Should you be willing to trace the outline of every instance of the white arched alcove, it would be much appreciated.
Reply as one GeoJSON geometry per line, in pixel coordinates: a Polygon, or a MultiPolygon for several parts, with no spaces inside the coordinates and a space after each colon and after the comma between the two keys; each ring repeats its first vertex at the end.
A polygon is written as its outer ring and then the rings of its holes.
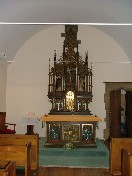
{"type": "MultiPolygon", "coordinates": [[[[57,57],[61,56],[64,38],[61,37],[61,33],[64,33],[65,27],[64,25],[56,25],[45,29],[36,34],[27,40],[24,44],[18,51],[15,56],[14,61],[16,61],[8,66],[7,75],[6,105],[7,117],[7,121],[17,124],[16,129],[18,133],[26,133],[26,127],[20,124],[22,118],[26,116],[28,112],[34,112],[39,118],[50,111],[51,105],[49,101],[47,96],[48,90],[48,77],[49,57],[52,65],[54,54],[54,50],[57,50],[57,57]]],[[[132,81],[131,74],[132,76],[132,68],[130,64],[120,64],[114,62],[127,62],[129,61],[126,54],[123,50],[118,43],[117,43],[109,36],[103,32],[91,26],[79,25],[78,28],[78,37],[81,41],[79,48],[80,55],[83,57],[85,56],[85,51],[88,50],[89,56],[89,61],[92,62],[93,70],[93,102],[91,102],[89,107],[92,113],[102,118],[102,122],[99,124],[99,128],[97,131],[97,137],[103,138],[103,131],[105,128],[105,122],[103,122],[106,115],[105,108],[104,100],[105,86],[103,82],[113,81],[132,81]]],[[[39,124],[35,126],[35,132],[39,133],[41,136],[45,136],[45,128],[43,129],[40,122],[39,124]]]]}

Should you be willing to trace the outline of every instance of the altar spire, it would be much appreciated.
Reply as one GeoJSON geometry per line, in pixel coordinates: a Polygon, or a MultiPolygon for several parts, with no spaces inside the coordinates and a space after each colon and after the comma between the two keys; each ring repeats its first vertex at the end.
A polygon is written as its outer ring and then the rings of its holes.
{"type": "Polygon", "coordinates": [[[62,35],[60,36],[65,37],[63,44],[63,50],[62,55],[58,58],[56,57],[58,57],[55,50],[54,58],[54,62],[53,66],[49,71],[49,82],[48,97],[52,104],[52,108],[50,112],[50,114],[82,114],[91,115],[91,113],[88,107],[88,105],[92,100],[93,95],[92,94],[92,66],[91,68],[87,67],[89,66],[88,61],[88,50],[85,54],[85,58],[83,60],[79,53],[79,44],[81,44],[81,40],[77,39],[78,26],[76,25],[65,25],[65,33],[60,34],[62,35]]]}

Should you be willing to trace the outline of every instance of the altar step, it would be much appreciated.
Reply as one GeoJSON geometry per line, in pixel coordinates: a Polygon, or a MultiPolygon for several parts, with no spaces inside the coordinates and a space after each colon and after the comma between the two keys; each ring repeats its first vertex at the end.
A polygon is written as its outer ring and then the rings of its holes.
{"type": "MultiPolygon", "coordinates": [[[[97,147],[96,142],[89,143],[83,142],[85,143],[79,142],[74,142],[72,143],[76,146],[74,147],[81,148],[90,148],[97,147]]],[[[63,147],[65,143],[58,142],[54,143],[55,142],[49,143],[48,142],[43,145],[46,147],[48,147],[53,148],[51,147],[56,148],[63,148],[63,147]]]]}
{"type": "Polygon", "coordinates": [[[39,153],[40,155],[49,156],[57,156],[55,157],[60,156],[68,156],[72,157],[70,156],[79,157],[90,157],[88,156],[92,157],[90,156],[95,157],[103,157],[108,155],[108,153],[104,151],[97,151],[93,150],[92,152],[92,149],[88,150],[83,150],[79,149],[69,150],[65,149],[61,150],[62,149],[57,150],[59,149],[54,150],[50,149],[51,150],[40,150],[39,153]]]}
{"type": "Polygon", "coordinates": [[[72,167],[70,166],[77,167],[102,167],[109,168],[109,151],[103,141],[97,140],[97,147],[95,148],[78,148],[78,147],[72,150],[68,150],[64,148],[52,148],[44,147],[44,141],[40,141],[39,154],[39,162],[40,166],[61,166],[72,167]]]}

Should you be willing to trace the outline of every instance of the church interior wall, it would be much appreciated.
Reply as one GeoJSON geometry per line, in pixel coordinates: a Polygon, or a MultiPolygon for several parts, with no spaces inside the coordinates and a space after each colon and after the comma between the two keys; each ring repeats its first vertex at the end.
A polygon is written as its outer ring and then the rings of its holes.
{"type": "MultiPolygon", "coordinates": [[[[7,70],[6,93],[6,108],[7,116],[6,121],[18,124],[16,127],[16,132],[22,134],[26,133],[26,126],[21,125],[21,120],[30,112],[34,112],[38,118],[49,112],[51,108],[51,104],[48,100],[47,93],[48,95],[48,81],[49,59],[50,58],[52,66],[54,54],[54,50],[56,50],[58,59],[62,55],[63,49],[62,47],[64,39],[60,36],[64,31],[64,25],[55,25],[41,31],[28,39],[18,51],[15,56],[14,62],[7,66],[7,70]]],[[[81,44],[79,47],[79,52],[83,59],[85,57],[85,53],[88,49],[89,61],[92,65],[93,71],[93,99],[89,106],[92,114],[101,117],[102,121],[98,126],[97,137],[103,139],[103,132],[106,126],[104,120],[106,116],[105,105],[104,101],[105,85],[103,82],[126,82],[131,82],[132,68],[131,64],[124,64],[118,62],[129,62],[127,55],[117,42],[109,36],[103,32],[91,26],[79,25],[78,30],[78,39],[81,40],[81,44]]],[[[45,136],[45,126],[43,129],[40,121],[34,128],[35,132],[41,136],[45,136]]]]}

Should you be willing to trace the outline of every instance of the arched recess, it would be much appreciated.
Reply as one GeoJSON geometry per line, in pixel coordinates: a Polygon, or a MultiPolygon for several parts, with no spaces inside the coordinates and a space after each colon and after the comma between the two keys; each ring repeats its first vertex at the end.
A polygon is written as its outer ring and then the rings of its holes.
{"type": "MultiPolygon", "coordinates": [[[[129,126],[128,127],[128,137],[132,137],[132,130],[131,132],[132,126],[132,111],[130,107],[132,106],[132,82],[105,82],[105,90],[104,99],[106,114],[105,123],[106,121],[106,129],[104,129],[104,138],[105,140],[110,139],[108,138],[114,134],[111,135],[111,108],[110,110],[111,104],[111,100],[110,96],[111,92],[115,91],[124,90],[126,91],[126,97],[127,113],[126,111],[127,120],[129,120],[129,122],[127,122],[129,126]]],[[[118,116],[121,111],[121,105],[119,110],[117,110],[116,109],[118,116]]],[[[118,99],[116,102],[120,103],[119,102],[118,99]]],[[[119,107],[118,105],[115,107],[119,107]]],[[[117,137],[121,137],[119,136],[121,135],[117,136],[117,137]]],[[[115,94],[114,96],[116,96],[115,94]]]]}

